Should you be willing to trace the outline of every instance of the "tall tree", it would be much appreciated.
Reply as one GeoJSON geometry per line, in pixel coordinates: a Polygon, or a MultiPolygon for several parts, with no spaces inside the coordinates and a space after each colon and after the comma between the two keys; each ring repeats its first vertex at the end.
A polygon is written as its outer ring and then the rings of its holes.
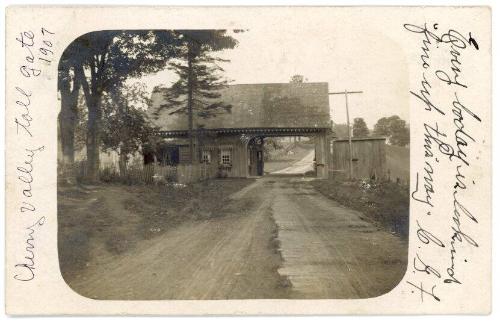
{"type": "Polygon", "coordinates": [[[374,130],[373,133],[374,135],[390,137],[390,133],[389,126],[391,118],[400,118],[397,116],[393,116],[391,117],[386,117],[380,118],[374,126],[374,130]]]}
{"type": "Polygon", "coordinates": [[[378,120],[374,127],[374,135],[385,136],[389,138],[389,143],[393,145],[405,146],[409,143],[410,139],[409,128],[405,120],[402,120],[398,115],[394,115],[389,117],[384,117],[378,120]]]}
{"type": "Polygon", "coordinates": [[[223,70],[218,63],[227,61],[213,55],[217,51],[234,48],[238,43],[236,39],[228,35],[225,30],[179,30],[174,32],[179,44],[177,55],[177,59],[171,62],[169,68],[177,74],[179,78],[165,94],[165,104],[161,105],[156,113],[157,117],[162,109],[166,109],[171,114],[186,114],[188,118],[188,130],[190,153],[190,162],[195,161],[193,125],[195,117],[206,118],[214,117],[222,111],[229,111],[232,106],[220,101],[220,90],[227,86],[228,82],[222,75],[223,70]]]}
{"type": "Polygon", "coordinates": [[[353,137],[366,137],[369,135],[369,131],[367,126],[366,123],[363,118],[354,118],[353,125],[353,137]]]}
{"type": "Polygon", "coordinates": [[[99,152],[101,141],[102,100],[104,95],[121,86],[126,79],[136,77],[146,73],[156,72],[164,68],[168,60],[175,53],[176,41],[171,31],[100,31],[82,35],[73,42],[72,46],[77,49],[68,59],[67,65],[72,67],[77,84],[81,85],[88,111],[87,132],[86,142],[89,180],[97,180],[97,171],[99,167],[99,152]]]}
{"type": "Polygon", "coordinates": [[[119,156],[119,164],[120,174],[123,178],[126,174],[128,161],[131,155],[136,152],[147,143],[150,138],[154,135],[155,129],[148,119],[145,110],[149,105],[150,98],[148,93],[144,84],[138,82],[130,85],[126,84],[119,89],[115,89],[104,96],[102,104],[103,111],[102,144],[103,149],[115,151],[119,156]]]}
{"type": "Polygon", "coordinates": [[[401,119],[397,120],[393,120],[390,124],[389,126],[391,134],[391,135],[389,140],[392,145],[403,146],[405,146],[409,144],[410,140],[410,135],[409,128],[406,124],[406,121],[405,121],[401,119]]]}
{"type": "Polygon", "coordinates": [[[58,119],[58,130],[61,147],[61,155],[62,159],[60,161],[63,172],[57,175],[61,178],[57,181],[72,183],[76,183],[76,173],[72,166],[75,160],[75,136],[76,128],[79,124],[79,119],[80,115],[79,108],[79,102],[81,91],[81,82],[82,76],[79,76],[80,71],[76,67],[81,66],[83,57],[80,54],[80,44],[77,42],[72,42],[64,51],[59,61],[58,70],[58,90],[60,95],[61,107],[58,119]]]}
{"type": "Polygon", "coordinates": [[[74,132],[78,117],[77,110],[78,96],[80,89],[79,81],[75,76],[74,63],[71,58],[75,52],[75,47],[72,43],[64,52],[60,60],[58,68],[58,89],[60,93],[61,103],[61,109],[59,115],[59,130],[62,153],[62,164],[72,164],[74,161],[74,132]]]}

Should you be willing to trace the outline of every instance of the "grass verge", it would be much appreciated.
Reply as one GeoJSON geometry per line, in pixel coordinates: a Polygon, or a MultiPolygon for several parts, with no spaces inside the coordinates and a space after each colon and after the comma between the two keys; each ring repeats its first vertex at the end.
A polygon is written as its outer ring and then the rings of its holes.
{"type": "Polygon", "coordinates": [[[408,238],[409,200],[409,188],[395,183],[372,180],[355,180],[351,181],[336,178],[324,180],[319,179],[312,181],[312,185],[321,193],[347,207],[362,212],[367,220],[404,238],[408,238]]]}
{"type": "Polygon", "coordinates": [[[121,254],[131,250],[139,241],[153,238],[186,221],[205,220],[225,215],[230,195],[255,181],[251,179],[212,179],[214,180],[186,185],[173,184],[157,186],[110,184],[87,186],[58,186],[58,243],[60,267],[64,276],[70,278],[81,273],[81,270],[96,263],[105,256],[121,254]]]}

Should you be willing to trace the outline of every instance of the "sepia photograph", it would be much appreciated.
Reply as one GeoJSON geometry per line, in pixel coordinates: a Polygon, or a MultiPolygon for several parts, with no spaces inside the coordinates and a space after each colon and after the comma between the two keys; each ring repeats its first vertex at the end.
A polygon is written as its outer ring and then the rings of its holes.
{"type": "Polygon", "coordinates": [[[399,49],[380,34],[374,39],[368,31],[359,32],[357,43],[352,43],[340,26],[331,36],[310,28],[293,27],[264,34],[262,30],[241,29],[171,30],[101,30],[79,36],[64,51],[58,63],[58,164],[57,175],[58,253],[61,274],[69,287],[82,296],[98,300],[233,299],[355,299],[375,297],[388,293],[400,282],[408,266],[408,246],[410,126],[408,120],[408,70],[404,60],[387,59],[385,53],[399,49]]]}

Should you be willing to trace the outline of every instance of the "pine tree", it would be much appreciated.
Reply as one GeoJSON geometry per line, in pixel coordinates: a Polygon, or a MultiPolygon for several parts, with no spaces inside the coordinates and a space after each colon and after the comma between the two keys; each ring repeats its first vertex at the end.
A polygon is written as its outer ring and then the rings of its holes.
{"type": "Polygon", "coordinates": [[[214,117],[225,111],[230,111],[231,105],[227,104],[220,100],[220,91],[226,87],[229,81],[222,76],[223,70],[218,63],[227,61],[213,55],[216,51],[234,48],[237,44],[236,39],[227,35],[225,30],[183,30],[175,32],[179,44],[177,55],[177,59],[169,64],[169,68],[177,74],[179,78],[165,94],[165,104],[161,105],[156,115],[163,109],[169,110],[169,114],[186,114],[188,118],[188,130],[191,164],[194,159],[193,126],[195,117],[206,118],[214,117]]]}

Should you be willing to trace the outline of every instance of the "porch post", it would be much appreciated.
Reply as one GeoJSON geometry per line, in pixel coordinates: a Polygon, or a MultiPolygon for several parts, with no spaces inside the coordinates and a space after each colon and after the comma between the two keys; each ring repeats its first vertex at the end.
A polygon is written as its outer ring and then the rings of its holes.
{"type": "Polygon", "coordinates": [[[329,150],[329,142],[327,138],[327,134],[324,132],[319,134],[315,138],[315,143],[316,169],[318,178],[327,179],[329,175],[329,155],[330,157],[329,150]]]}

